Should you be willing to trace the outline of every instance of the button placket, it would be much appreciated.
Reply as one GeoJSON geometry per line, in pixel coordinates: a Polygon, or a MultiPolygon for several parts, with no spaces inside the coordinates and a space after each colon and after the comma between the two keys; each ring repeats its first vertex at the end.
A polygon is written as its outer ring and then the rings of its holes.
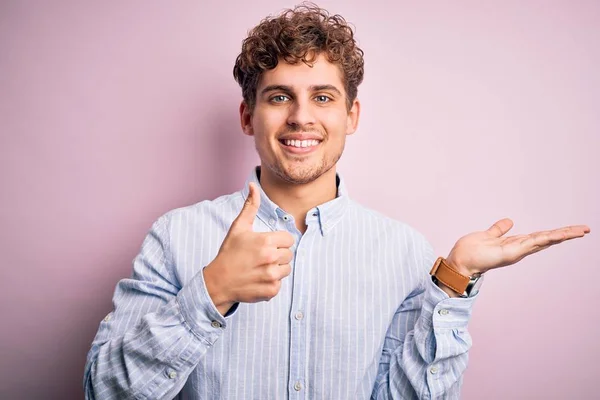
{"type": "MultiPolygon", "coordinates": [[[[292,298],[291,311],[289,315],[290,333],[290,346],[289,351],[290,369],[293,371],[305,371],[306,365],[306,360],[303,356],[306,352],[307,327],[304,321],[307,317],[304,313],[306,309],[307,296],[304,275],[306,272],[307,263],[305,263],[306,255],[303,243],[311,235],[310,230],[303,236],[296,237],[297,247],[295,253],[295,258],[292,270],[292,298]]],[[[288,384],[289,392],[295,394],[294,398],[299,398],[305,396],[306,383],[305,382],[306,377],[302,373],[295,376],[290,374],[288,384]]]]}

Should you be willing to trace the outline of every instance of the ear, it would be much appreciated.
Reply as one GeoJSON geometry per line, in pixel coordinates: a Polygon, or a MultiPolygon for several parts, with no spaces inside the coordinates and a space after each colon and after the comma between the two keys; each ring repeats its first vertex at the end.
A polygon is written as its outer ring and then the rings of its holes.
{"type": "Polygon", "coordinates": [[[349,135],[353,134],[357,130],[360,114],[360,103],[358,99],[355,99],[348,113],[347,120],[347,125],[346,134],[349,135]]]}
{"type": "Polygon", "coordinates": [[[241,126],[244,133],[249,136],[253,136],[254,134],[252,126],[252,114],[249,107],[245,101],[242,101],[239,109],[241,126]]]}

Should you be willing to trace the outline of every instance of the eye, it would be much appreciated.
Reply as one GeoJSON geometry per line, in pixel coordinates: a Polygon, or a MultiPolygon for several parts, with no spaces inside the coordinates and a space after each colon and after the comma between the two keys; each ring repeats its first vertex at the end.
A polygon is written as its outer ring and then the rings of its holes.
{"type": "Polygon", "coordinates": [[[289,99],[287,96],[283,95],[276,95],[271,98],[271,101],[275,103],[282,103],[288,101],[289,99]]]}
{"type": "Polygon", "coordinates": [[[331,98],[325,95],[319,95],[315,97],[315,100],[319,103],[326,103],[332,100],[331,99],[331,98]]]}

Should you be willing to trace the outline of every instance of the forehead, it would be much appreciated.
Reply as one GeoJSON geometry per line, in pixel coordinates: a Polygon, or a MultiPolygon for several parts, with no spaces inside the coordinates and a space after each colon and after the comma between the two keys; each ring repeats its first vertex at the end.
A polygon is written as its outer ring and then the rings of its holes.
{"type": "Polygon", "coordinates": [[[257,90],[270,85],[283,85],[290,86],[296,90],[306,89],[312,86],[321,85],[333,85],[343,93],[344,89],[342,79],[342,74],[339,67],[335,64],[329,62],[325,56],[321,54],[316,58],[314,63],[310,66],[303,62],[295,64],[290,64],[282,60],[280,60],[276,68],[264,72],[261,77],[257,90]]]}

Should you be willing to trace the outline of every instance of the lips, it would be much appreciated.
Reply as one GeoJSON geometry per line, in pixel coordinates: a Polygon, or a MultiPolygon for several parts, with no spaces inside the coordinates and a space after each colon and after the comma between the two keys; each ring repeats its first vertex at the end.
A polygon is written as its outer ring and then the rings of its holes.
{"type": "Polygon", "coordinates": [[[288,146],[298,147],[296,148],[305,147],[309,147],[318,145],[320,142],[320,140],[312,139],[305,140],[289,139],[284,139],[279,141],[285,145],[288,146]]]}
{"type": "Polygon", "coordinates": [[[297,154],[306,154],[314,151],[318,148],[322,141],[319,139],[280,139],[279,141],[286,152],[297,154]]]}

